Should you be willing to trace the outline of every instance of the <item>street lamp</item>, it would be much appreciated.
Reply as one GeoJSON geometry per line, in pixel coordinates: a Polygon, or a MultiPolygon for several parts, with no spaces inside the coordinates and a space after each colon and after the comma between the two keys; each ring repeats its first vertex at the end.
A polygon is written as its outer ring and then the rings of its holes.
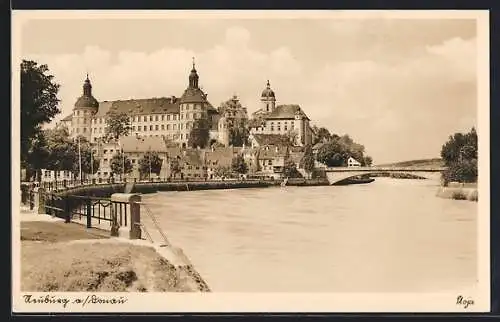
{"type": "Polygon", "coordinates": [[[149,180],[151,183],[151,176],[152,172],[151,165],[151,146],[149,146],[149,152],[148,156],[149,162],[149,180]]]}

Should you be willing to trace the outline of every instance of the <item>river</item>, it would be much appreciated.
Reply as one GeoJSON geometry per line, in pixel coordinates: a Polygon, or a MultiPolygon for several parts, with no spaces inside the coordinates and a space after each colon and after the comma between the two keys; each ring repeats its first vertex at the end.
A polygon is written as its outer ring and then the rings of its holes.
{"type": "MultiPolygon", "coordinates": [[[[182,248],[214,292],[423,292],[446,291],[472,286],[476,282],[477,230],[477,203],[444,199],[435,196],[437,186],[431,181],[378,178],[373,182],[365,185],[244,189],[182,192],[164,192],[143,196],[143,201],[147,203],[172,243],[182,248]]],[[[152,232],[150,219],[144,214],[141,219],[152,232]]]]}

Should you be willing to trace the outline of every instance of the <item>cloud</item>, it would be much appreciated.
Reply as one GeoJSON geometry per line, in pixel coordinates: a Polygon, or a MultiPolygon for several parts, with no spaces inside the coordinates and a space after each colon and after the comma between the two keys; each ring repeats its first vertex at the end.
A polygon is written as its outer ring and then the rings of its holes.
{"type": "MultiPolygon", "coordinates": [[[[430,141],[434,130],[436,136],[445,136],[469,121],[472,127],[475,122],[476,43],[474,39],[450,38],[438,44],[422,46],[416,55],[402,56],[396,61],[381,59],[377,56],[339,59],[334,57],[316,63],[314,68],[297,58],[291,48],[284,45],[268,50],[260,50],[254,45],[251,32],[239,25],[225,29],[225,36],[221,42],[203,50],[193,51],[186,40],[184,47],[168,46],[149,52],[125,51],[111,52],[95,46],[86,47],[80,54],[29,55],[25,57],[47,64],[61,86],[60,95],[63,112],[59,119],[70,113],[77,98],[81,93],[85,72],[89,72],[97,100],[108,100],[182,95],[187,85],[192,57],[196,57],[196,66],[200,76],[200,82],[214,106],[236,93],[251,112],[260,107],[260,94],[269,78],[279,103],[296,103],[301,105],[314,123],[330,128],[335,133],[348,133],[363,144],[376,161],[385,161],[438,156],[441,142],[412,149],[412,144],[417,138],[430,141]],[[453,119],[461,119],[458,126],[453,119]]],[[[337,32],[350,33],[359,31],[361,27],[351,22],[335,26],[337,32]]],[[[380,42],[376,51],[380,54],[395,54],[380,42]]],[[[346,45],[362,48],[354,39],[346,45]]]]}

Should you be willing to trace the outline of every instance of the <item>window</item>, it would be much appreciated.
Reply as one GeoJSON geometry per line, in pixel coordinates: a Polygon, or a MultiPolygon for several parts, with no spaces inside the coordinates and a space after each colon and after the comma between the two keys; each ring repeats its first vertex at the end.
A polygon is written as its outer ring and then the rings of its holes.
{"type": "Polygon", "coordinates": [[[136,159],[132,159],[131,163],[132,161],[132,164],[134,164],[136,163],[136,159]]]}
{"type": "Polygon", "coordinates": [[[147,120],[147,116],[143,116],[143,121],[146,122],[147,120]]]}
{"type": "Polygon", "coordinates": [[[180,114],[181,117],[180,118],[182,121],[184,114],[180,114]]]}
{"type": "Polygon", "coordinates": [[[168,114],[167,117],[167,121],[171,120],[170,119],[170,114],[168,114]]]}
{"type": "MultiPolygon", "coordinates": [[[[177,129],[177,125],[175,124],[173,124],[173,130],[176,130],[177,129]]],[[[167,127],[168,129],[168,124],[167,127]]]]}
{"type": "Polygon", "coordinates": [[[155,121],[158,121],[159,120],[158,115],[155,115],[155,121]]]}
{"type": "Polygon", "coordinates": [[[106,154],[107,152],[106,148],[104,151],[103,149],[103,153],[106,154]]]}
{"type": "Polygon", "coordinates": [[[151,115],[149,119],[151,121],[153,121],[153,116],[151,115]]]}
{"type": "Polygon", "coordinates": [[[164,131],[165,127],[162,123],[161,128],[162,131],[163,129],[164,131]]]}
{"type": "Polygon", "coordinates": [[[161,121],[164,121],[164,115],[161,115],[161,121]]]}
{"type": "Polygon", "coordinates": [[[153,125],[150,125],[150,131],[154,130],[153,129],[153,125]]]}
{"type": "Polygon", "coordinates": [[[76,132],[79,133],[79,128],[78,129],[77,127],[76,132]]]}
{"type": "Polygon", "coordinates": [[[136,129],[136,127],[134,126],[132,126],[132,130],[135,131],[136,129]]]}
{"type": "Polygon", "coordinates": [[[173,119],[174,121],[178,119],[178,116],[177,115],[173,115],[173,119]]]}
{"type": "Polygon", "coordinates": [[[183,128],[183,124],[182,123],[178,126],[181,126],[179,127],[181,131],[183,128]]]}
{"type": "Polygon", "coordinates": [[[272,160],[269,160],[268,163],[268,165],[272,165],[272,160]]]}
{"type": "Polygon", "coordinates": [[[159,126],[157,125],[155,125],[155,130],[159,130],[159,126]]]}
{"type": "Polygon", "coordinates": [[[183,138],[183,134],[181,132],[180,137],[181,141],[183,138]]]}
{"type": "Polygon", "coordinates": [[[102,124],[103,119],[101,118],[99,118],[99,123],[102,124]]]}
{"type": "Polygon", "coordinates": [[[143,130],[146,131],[147,131],[147,126],[143,126],[143,130]]]}
{"type": "Polygon", "coordinates": [[[99,133],[102,133],[102,128],[99,128],[99,133]]]}

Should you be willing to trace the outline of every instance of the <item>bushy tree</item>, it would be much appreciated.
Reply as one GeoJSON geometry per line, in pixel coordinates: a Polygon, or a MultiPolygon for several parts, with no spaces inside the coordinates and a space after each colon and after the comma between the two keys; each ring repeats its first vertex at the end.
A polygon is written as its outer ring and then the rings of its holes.
{"type": "Polygon", "coordinates": [[[365,156],[363,161],[362,164],[364,166],[368,166],[368,167],[372,166],[373,162],[373,160],[371,156],[365,156]]]}
{"type": "Polygon", "coordinates": [[[478,173],[477,165],[478,163],[478,140],[475,128],[473,127],[469,133],[456,133],[452,136],[450,136],[447,142],[442,147],[441,152],[441,156],[447,168],[442,174],[443,183],[446,184],[452,181],[465,182],[476,182],[478,173]]]}
{"type": "Polygon", "coordinates": [[[131,124],[128,114],[124,113],[111,112],[107,114],[105,132],[105,136],[106,140],[117,140],[123,136],[128,136],[131,130],[131,124]]]}
{"type": "Polygon", "coordinates": [[[157,152],[150,152],[148,151],[139,161],[139,171],[141,178],[142,179],[148,177],[150,173],[153,174],[159,175],[161,171],[162,165],[162,160],[159,156],[157,152]]]}
{"type": "Polygon", "coordinates": [[[49,150],[45,132],[41,131],[33,139],[32,143],[29,150],[26,162],[27,166],[27,179],[29,180],[33,178],[33,176],[40,178],[41,174],[41,169],[47,168],[47,164],[50,156],[50,150],[49,150]]]}
{"type": "Polygon", "coordinates": [[[69,134],[66,128],[55,128],[53,129],[49,129],[44,131],[49,154],[47,159],[45,168],[49,170],[62,171],[74,171],[74,164],[78,162],[77,145],[69,136],[69,134]]]}
{"type": "Polygon", "coordinates": [[[248,167],[242,155],[238,154],[240,155],[238,155],[232,159],[232,162],[231,167],[232,171],[240,174],[244,174],[248,172],[248,167]]]}
{"type": "Polygon", "coordinates": [[[182,169],[179,158],[172,158],[174,159],[170,160],[170,170],[171,176],[175,178],[177,174],[180,174],[182,170],[182,169]]]}
{"type": "Polygon", "coordinates": [[[250,144],[249,143],[249,136],[250,134],[248,129],[246,125],[243,121],[239,122],[238,122],[236,126],[233,126],[229,128],[229,145],[239,147],[250,144]]]}
{"type": "MultiPolygon", "coordinates": [[[[23,60],[20,67],[20,88],[21,101],[20,103],[21,133],[21,162],[24,167],[39,168],[39,165],[28,165],[28,158],[32,161],[36,160],[33,156],[29,157],[30,151],[37,151],[38,147],[34,150],[31,149],[34,140],[39,140],[38,136],[42,129],[42,125],[50,122],[60,111],[58,105],[60,101],[57,96],[60,85],[54,82],[54,76],[49,74],[49,70],[48,66],[44,64],[38,65],[37,61],[23,60]]],[[[40,145],[40,140],[36,143],[40,145]]]]}
{"type": "Polygon", "coordinates": [[[339,167],[346,166],[348,158],[352,157],[362,163],[365,161],[364,156],[364,146],[353,141],[348,135],[338,136],[332,135],[330,141],[324,144],[318,151],[317,156],[317,160],[331,167],[339,167]]]}
{"type": "Polygon", "coordinates": [[[218,167],[214,168],[214,174],[216,177],[223,178],[231,177],[232,173],[232,171],[231,167],[227,166],[216,166],[218,167]]]}
{"type": "Polygon", "coordinates": [[[314,171],[315,167],[315,163],[314,156],[313,154],[311,145],[306,145],[305,147],[303,156],[300,163],[300,167],[304,169],[307,173],[310,176],[313,171],[314,171]]]}
{"type": "Polygon", "coordinates": [[[315,134],[313,142],[313,144],[316,144],[322,142],[326,143],[327,142],[332,138],[332,136],[329,130],[324,127],[322,127],[320,128],[315,125],[313,126],[313,130],[315,134]]]}
{"type": "Polygon", "coordinates": [[[194,120],[194,123],[189,135],[188,145],[193,148],[204,148],[208,145],[209,137],[210,125],[208,120],[204,118],[194,120]]]}
{"type": "Polygon", "coordinates": [[[282,172],[284,177],[291,178],[298,178],[302,177],[300,173],[297,169],[297,167],[295,163],[290,157],[286,157],[284,161],[283,172],[282,172]]]}
{"type": "Polygon", "coordinates": [[[128,174],[132,172],[133,168],[133,166],[131,161],[123,152],[119,152],[115,154],[114,154],[110,161],[110,168],[113,175],[118,174],[120,174],[120,176],[123,180],[122,174],[128,174]]]}

